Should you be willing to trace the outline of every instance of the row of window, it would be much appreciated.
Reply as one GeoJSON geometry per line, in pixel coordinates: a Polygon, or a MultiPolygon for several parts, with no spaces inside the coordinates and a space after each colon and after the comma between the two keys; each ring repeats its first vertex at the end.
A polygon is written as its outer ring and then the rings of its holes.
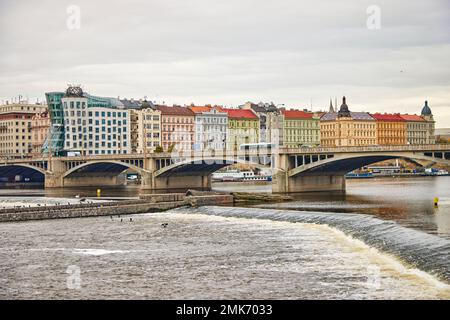
{"type": "Polygon", "coordinates": [[[177,124],[181,123],[186,124],[190,124],[194,122],[194,118],[192,117],[187,118],[185,117],[162,117],[163,124],[164,123],[177,123],[177,124]]]}
{"type": "Polygon", "coordinates": [[[4,141],[3,140],[7,141],[16,140],[20,140],[20,139],[24,140],[28,139],[29,140],[31,139],[31,135],[25,136],[26,135],[18,136],[20,135],[12,136],[6,136],[2,135],[1,137],[0,135],[0,141],[4,141]]]}
{"type": "Polygon", "coordinates": [[[127,127],[104,127],[106,126],[99,127],[95,127],[95,131],[93,126],[85,127],[81,126],[75,127],[66,126],[66,132],[70,132],[74,133],[79,132],[93,132],[97,133],[101,132],[105,132],[112,133],[110,132],[126,133],[127,131],[127,127]]]}
{"type": "Polygon", "coordinates": [[[221,124],[226,125],[227,123],[227,118],[225,117],[215,118],[217,117],[201,117],[203,118],[197,117],[196,119],[196,123],[199,124],[221,124]]]}
{"type": "Polygon", "coordinates": [[[86,141],[95,139],[95,141],[106,140],[111,140],[122,139],[125,143],[127,140],[127,135],[114,134],[110,135],[103,134],[94,136],[93,134],[85,135],[81,134],[75,135],[66,134],[66,139],[69,140],[72,138],[73,141],[80,140],[86,140],[86,141]]]}
{"type": "Polygon", "coordinates": [[[86,113],[89,117],[94,117],[92,116],[104,118],[106,117],[111,118],[111,117],[116,118],[124,118],[128,117],[126,112],[106,111],[87,111],[89,112],[77,110],[76,112],[72,110],[70,111],[64,111],[65,117],[86,117],[86,113]]]}
{"type": "MultiPolygon", "coordinates": [[[[99,142],[95,142],[95,143],[91,141],[89,142],[84,142],[84,143],[80,141],[78,142],[74,142],[70,143],[69,141],[66,141],[66,147],[69,148],[78,148],[82,148],[84,147],[85,149],[90,148],[94,148],[92,147],[99,148],[101,147],[106,148],[104,147],[110,148],[115,147],[120,148],[121,144],[115,141],[111,142],[104,142],[106,141],[99,142]]],[[[122,144],[122,147],[127,147],[127,143],[125,140],[122,144]]]]}
{"type": "Polygon", "coordinates": [[[94,125],[99,126],[100,124],[105,125],[111,126],[112,125],[122,126],[122,125],[126,126],[127,124],[127,120],[125,119],[116,121],[116,119],[110,120],[103,119],[99,120],[88,119],[88,121],[84,120],[86,119],[77,118],[79,119],[71,119],[73,120],[66,119],[65,121],[66,125],[73,125],[71,126],[80,125],[86,125],[86,123],[90,125],[96,124],[94,125]]]}

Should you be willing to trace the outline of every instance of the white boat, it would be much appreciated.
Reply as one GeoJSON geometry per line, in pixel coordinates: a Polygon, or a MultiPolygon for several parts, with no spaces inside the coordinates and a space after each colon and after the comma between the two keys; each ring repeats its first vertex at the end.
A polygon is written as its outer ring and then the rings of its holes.
{"type": "Polygon", "coordinates": [[[214,172],[212,175],[212,180],[217,181],[239,181],[243,179],[243,173],[238,170],[229,170],[225,171],[219,172],[214,172]]]}
{"type": "Polygon", "coordinates": [[[217,172],[213,173],[212,176],[212,180],[217,181],[271,181],[271,175],[255,175],[253,171],[252,171],[227,170],[229,171],[217,172]]]}

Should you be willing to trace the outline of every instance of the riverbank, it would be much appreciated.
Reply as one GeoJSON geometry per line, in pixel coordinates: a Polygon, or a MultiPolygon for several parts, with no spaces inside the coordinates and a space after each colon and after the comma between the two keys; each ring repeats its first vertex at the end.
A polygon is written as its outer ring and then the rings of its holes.
{"type": "Polygon", "coordinates": [[[71,204],[34,207],[17,207],[0,209],[0,222],[7,222],[37,220],[52,219],[75,218],[103,216],[113,216],[135,214],[156,212],[163,211],[184,206],[192,206],[226,204],[233,204],[234,200],[233,195],[221,194],[216,194],[188,195],[175,193],[177,194],[165,194],[143,195],[137,200],[112,201],[106,202],[71,204]]]}

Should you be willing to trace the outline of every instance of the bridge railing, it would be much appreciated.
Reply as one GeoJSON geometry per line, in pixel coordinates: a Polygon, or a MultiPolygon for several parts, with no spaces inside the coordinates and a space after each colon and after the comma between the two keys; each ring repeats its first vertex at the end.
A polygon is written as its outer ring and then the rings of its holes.
{"type": "MultiPolygon", "coordinates": [[[[401,152],[405,151],[414,152],[439,152],[441,151],[450,152],[450,144],[436,144],[432,145],[407,145],[385,146],[363,146],[341,147],[323,147],[277,148],[270,150],[223,150],[201,151],[183,151],[168,153],[166,152],[162,153],[136,154],[118,154],[96,155],[88,155],[68,157],[57,157],[53,156],[52,158],[64,161],[90,161],[113,160],[119,160],[153,158],[169,158],[173,159],[184,158],[198,159],[211,158],[236,158],[262,156],[281,154],[318,154],[331,153],[329,154],[342,153],[373,152],[380,152],[384,151],[395,152],[401,152]]],[[[15,159],[7,158],[0,158],[0,163],[25,163],[41,161],[48,161],[50,157],[38,157],[34,158],[19,158],[15,159]]]]}
{"type": "Polygon", "coordinates": [[[297,148],[280,148],[279,151],[281,153],[286,153],[290,154],[295,153],[302,153],[306,154],[315,153],[344,153],[367,152],[371,152],[388,151],[392,152],[399,151],[409,151],[413,152],[430,151],[446,151],[450,152],[450,144],[436,144],[432,145],[404,145],[382,146],[359,146],[337,147],[315,147],[309,148],[305,147],[297,148]]]}

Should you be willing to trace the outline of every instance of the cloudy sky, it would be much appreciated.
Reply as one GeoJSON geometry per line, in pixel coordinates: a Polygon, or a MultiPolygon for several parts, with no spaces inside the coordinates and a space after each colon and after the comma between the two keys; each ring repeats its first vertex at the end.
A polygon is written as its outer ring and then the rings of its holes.
{"type": "Polygon", "coordinates": [[[271,101],[291,107],[328,109],[329,99],[346,95],[349,108],[354,111],[419,113],[424,101],[428,100],[437,121],[437,127],[450,127],[450,1],[446,0],[342,0],[338,1],[260,0],[162,0],[137,1],[43,0],[38,1],[0,0],[0,99],[5,100],[20,95],[43,99],[45,91],[63,91],[68,83],[81,84],[85,90],[95,95],[141,98],[145,96],[160,103],[195,104],[209,103],[236,106],[247,101],[271,101]],[[375,4],[380,10],[379,30],[373,10],[366,9],[375,4]],[[71,4],[80,9],[80,23],[77,29],[76,11],[71,11],[71,4]]]}

